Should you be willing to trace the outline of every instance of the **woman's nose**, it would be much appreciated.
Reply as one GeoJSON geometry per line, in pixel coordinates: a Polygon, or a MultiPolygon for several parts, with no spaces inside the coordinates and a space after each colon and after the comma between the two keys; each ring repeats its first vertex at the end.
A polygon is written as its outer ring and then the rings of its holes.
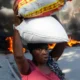
{"type": "Polygon", "coordinates": [[[47,54],[47,50],[46,49],[42,49],[41,52],[41,53],[46,54],[47,54]]]}

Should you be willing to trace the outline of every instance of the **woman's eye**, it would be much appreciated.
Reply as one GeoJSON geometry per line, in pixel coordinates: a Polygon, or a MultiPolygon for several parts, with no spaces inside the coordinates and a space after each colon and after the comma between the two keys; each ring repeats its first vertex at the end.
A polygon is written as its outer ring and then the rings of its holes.
{"type": "Polygon", "coordinates": [[[43,49],[40,48],[38,48],[36,49],[41,51],[43,49]]]}
{"type": "Polygon", "coordinates": [[[37,48],[37,50],[41,51],[42,50],[48,50],[48,48],[37,48]]]}
{"type": "Polygon", "coordinates": [[[36,48],[36,50],[41,51],[43,49],[39,48],[36,48]]]}

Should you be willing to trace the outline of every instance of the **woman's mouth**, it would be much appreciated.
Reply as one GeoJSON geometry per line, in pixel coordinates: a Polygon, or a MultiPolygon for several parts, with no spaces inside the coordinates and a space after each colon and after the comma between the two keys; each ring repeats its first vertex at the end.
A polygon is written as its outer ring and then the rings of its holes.
{"type": "Polygon", "coordinates": [[[43,58],[48,59],[48,55],[43,55],[43,58]]]}

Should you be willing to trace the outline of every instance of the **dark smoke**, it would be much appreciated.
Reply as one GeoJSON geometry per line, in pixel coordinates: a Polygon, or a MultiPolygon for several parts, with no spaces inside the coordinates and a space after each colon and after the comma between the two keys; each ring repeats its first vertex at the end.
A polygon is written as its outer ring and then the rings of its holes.
{"type": "Polygon", "coordinates": [[[6,38],[5,34],[6,35],[4,32],[0,31],[0,50],[5,50],[6,51],[8,46],[8,42],[5,40],[6,38]]]}
{"type": "Polygon", "coordinates": [[[68,8],[66,10],[60,11],[58,16],[62,23],[68,34],[69,35],[71,35],[73,39],[80,40],[80,5],[79,0],[72,0],[72,2],[70,3],[68,3],[68,8]]]}
{"type": "Polygon", "coordinates": [[[79,40],[80,40],[80,21],[76,18],[72,18],[69,25],[69,30],[71,31],[72,35],[74,38],[74,39],[79,40]]]}
{"type": "Polygon", "coordinates": [[[9,46],[9,42],[8,42],[5,40],[7,36],[8,37],[13,35],[13,30],[12,26],[13,22],[13,16],[11,8],[12,10],[12,3],[11,2],[15,0],[0,0],[0,50],[5,50],[6,51],[9,46]]]}

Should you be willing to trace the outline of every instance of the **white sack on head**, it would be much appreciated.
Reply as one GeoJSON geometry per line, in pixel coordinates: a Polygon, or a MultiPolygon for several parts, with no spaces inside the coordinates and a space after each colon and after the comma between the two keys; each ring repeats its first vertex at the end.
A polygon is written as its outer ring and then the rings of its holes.
{"type": "Polygon", "coordinates": [[[68,41],[68,37],[64,29],[60,23],[54,18],[50,16],[47,17],[37,18],[32,19],[24,20],[23,21],[20,25],[16,27],[17,31],[18,29],[20,33],[20,36],[25,40],[26,40],[27,43],[50,43],[57,42],[55,43],[63,42],[67,42],[68,41]]]}

